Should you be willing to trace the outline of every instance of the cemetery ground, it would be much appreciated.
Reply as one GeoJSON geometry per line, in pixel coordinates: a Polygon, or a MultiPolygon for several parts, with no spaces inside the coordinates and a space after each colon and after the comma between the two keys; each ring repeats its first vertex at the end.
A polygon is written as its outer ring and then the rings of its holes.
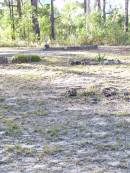
{"type": "MultiPolygon", "coordinates": [[[[0,173],[126,173],[130,172],[130,47],[100,47],[96,50],[82,51],[54,51],[30,50],[24,51],[29,54],[34,53],[41,56],[42,61],[34,63],[16,63],[0,64],[0,173]]],[[[19,52],[19,49],[14,49],[1,48],[0,53],[3,57],[9,56],[9,61],[12,55],[19,52]]]]}

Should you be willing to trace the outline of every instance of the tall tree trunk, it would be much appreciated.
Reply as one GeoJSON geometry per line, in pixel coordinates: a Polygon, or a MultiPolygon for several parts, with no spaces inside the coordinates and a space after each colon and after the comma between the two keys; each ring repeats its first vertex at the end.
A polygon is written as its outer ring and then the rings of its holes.
{"type": "Polygon", "coordinates": [[[128,32],[128,23],[129,21],[128,16],[128,12],[129,0],[125,0],[125,23],[124,28],[125,32],[128,32]]]}
{"type": "Polygon", "coordinates": [[[14,4],[13,0],[8,0],[8,4],[10,13],[11,27],[11,34],[12,40],[15,40],[15,28],[14,15],[14,9],[13,2],[14,4]]]}
{"type": "Polygon", "coordinates": [[[97,5],[98,11],[101,11],[101,1],[99,0],[97,0],[97,5]]]}
{"type": "Polygon", "coordinates": [[[91,12],[90,7],[90,0],[84,0],[84,13],[86,14],[90,14],[90,10],[91,12]]]}
{"type": "Polygon", "coordinates": [[[51,23],[51,37],[54,41],[55,39],[56,36],[55,35],[55,24],[54,11],[54,5],[53,1],[55,0],[51,0],[51,15],[50,19],[51,23]]]}
{"type": "Polygon", "coordinates": [[[91,11],[90,4],[90,0],[86,1],[88,2],[87,7],[88,15],[91,11]]]}
{"type": "Polygon", "coordinates": [[[38,0],[31,0],[31,4],[33,9],[32,16],[32,20],[34,33],[38,36],[38,39],[40,39],[40,29],[38,20],[37,15],[37,8],[38,0]]]}
{"type": "Polygon", "coordinates": [[[17,0],[17,9],[19,17],[20,19],[22,15],[21,3],[21,0],[17,0]]]}
{"type": "Polygon", "coordinates": [[[84,12],[86,15],[87,11],[87,0],[84,0],[84,12]]]}
{"type": "Polygon", "coordinates": [[[106,0],[103,0],[103,17],[105,23],[106,20],[106,0]]]}

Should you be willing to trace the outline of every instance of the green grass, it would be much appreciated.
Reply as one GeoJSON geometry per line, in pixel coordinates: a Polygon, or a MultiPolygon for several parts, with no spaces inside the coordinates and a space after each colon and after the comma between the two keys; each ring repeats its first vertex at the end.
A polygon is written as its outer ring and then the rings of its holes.
{"type": "Polygon", "coordinates": [[[54,128],[50,128],[47,132],[47,134],[51,137],[58,137],[58,136],[60,132],[60,128],[58,127],[52,127],[54,128]]]}
{"type": "Polygon", "coordinates": [[[11,105],[2,103],[0,104],[0,108],[1,110],[5,110],[9,111],[13,109],[14,107],[14,105],[11,105]]]}
{"type": "Polygon", "coordinates": [[[5,98],[4,97],[0,97],[0,102],[4,102],[5,100],[5,98]]]}
{"type": "Polygon", "coordinates": [[[6,146],[6,150],[8,153],[12,153],[19,154],[31,155],[33,152],[32,148],[24,147],[19,144],[15,144],[17,145],[8,145],[6,146]]]}
{"type": "Polygon", "coordinates": [[[41,61],[41,60],[40,56],[36,55],[30,55],[22,54],[19,54],[15,55],[12,59],[12,63],[26,63],[33,62],[37,62],[41,61]]]}
{"type": "Polygon", "coordinates": [[[85,89],[83,89],[80,91],[78,93],[79,96],[83,96],[90,97],[96,95],[94,96],[99,96],[99,90],[98,86],[92,85],[87,86],[85,89]]]}
{"type": "Polygon", "coordinates": [[[104,60],[105,58],[105,54],[103,55],[99,53],[98,54],[97,56],[96,54],[95,60],[99,62],[105,61],[104,60]]]}
{"type": "Polygon", "coordinates": [[[117,116],[122,116],[122,117],[126,116],[130,116],[130,112],[124,111],[120,112],[116,112],[111,114],[117,116]]]}
{"type": "Polygon", "coordinates": [[[33,115],[40,116],[47,116],[48,114],[49,113],[45,110],[37,110],[33,112],[33,115]]]}
{"type": "Polygon", "coordinates": [[[98,149],[100,151],[107,150],[105,151],[111,150],[115,151],[119,149],[120,145],[119,141],[115,142],[117,143],[109,144],[100,144],[96,145],[96,149],[98,149]]]}
{"type": "Polygon", "coordinates": [[[43,153],[46,155],[53,155],[59,152],[63,151],[62,147],[58,145],[48,146],[50,145],[45,145],[43,148],[43,153]]]}
{"type": "Polygon", "coordinates": [[[5,134],[9,136],[18,134],[19,132],[20,134],[20,128],[13,120],[9,119],[4,119],[4,124],[6,125],[5,134]]]}

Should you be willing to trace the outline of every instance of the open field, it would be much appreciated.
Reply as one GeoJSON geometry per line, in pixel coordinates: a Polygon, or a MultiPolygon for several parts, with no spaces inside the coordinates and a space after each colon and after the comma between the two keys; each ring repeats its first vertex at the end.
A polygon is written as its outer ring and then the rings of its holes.
{"type": "MultiPolygon", "coordinates": [[[[69,52],[65,51],[53,52],[43,52],[41,49],[27,52],[28,53],[35,53],[42,56],[42,61],[37,63],[0,65],[0,173],[130,173],[130,47],[101,47],[97,50],[89,51],[74,51],[69,52]],[[105,55],[106,59],[117,59],[121,61],[121,64],[107,65],[97,64],[99,65],[72,65],[69,63],[73,60],[79,61],[86,58],[93,59],[100,52],[105,55]],[[106,97],[103,90],[110,87],[114,88],[116,93],[106,97]],[[70,96],[68,91],[76,90],[76,96],[70,96]]],[[[0,49],[0,55],[8,56],[7,48],[0,49]]],[[[20,51],[10,49],[9,53],[12,55],[20,51]]]]}

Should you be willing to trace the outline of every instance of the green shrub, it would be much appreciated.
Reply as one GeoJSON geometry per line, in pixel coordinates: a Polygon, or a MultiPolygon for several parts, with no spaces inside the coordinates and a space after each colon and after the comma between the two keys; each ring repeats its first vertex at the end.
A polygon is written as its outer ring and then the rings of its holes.
{"type": "Polygon", "coordinates": [[[37,62],[41,61],[41,60],[40,56],[36,55],[28,55],[22,54],[19,54],[15,55],[12,59],[12,63],[26,63],[33,62],[37,62]]]}
{"type": "Polygon", "coordinates": [[[101,55],[100,53],[94,58],[99,62],[100,62],[104,61],[105,57],[105,55],[101,55]]]}

